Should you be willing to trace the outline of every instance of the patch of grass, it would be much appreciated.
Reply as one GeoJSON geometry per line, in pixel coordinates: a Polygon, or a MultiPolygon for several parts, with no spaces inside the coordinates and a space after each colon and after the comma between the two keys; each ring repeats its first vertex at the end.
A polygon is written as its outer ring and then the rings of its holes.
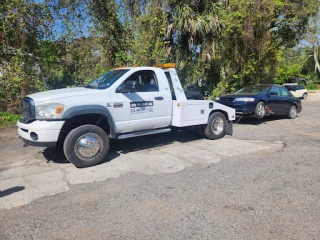
{"type": "Polygon", "coordinates": [[[4,112],[0,112],[0,127],[2,126],[15,125],[19,118],[21,118],[21,115],[8,113],[4,112]]]}

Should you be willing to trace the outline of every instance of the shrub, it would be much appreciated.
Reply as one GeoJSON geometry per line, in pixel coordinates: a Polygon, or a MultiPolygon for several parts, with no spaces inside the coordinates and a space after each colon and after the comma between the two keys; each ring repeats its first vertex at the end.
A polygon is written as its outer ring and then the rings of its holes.
{"type": "Polygon", "coordinates": [[[0,112],[0,126],[14,125],[18,120],[21,116],[22,115],[8,113],[4,112],[0,112]]]}
{"type": "Polygon", "coordinates": [[[319,89],[317,87],[317,84],[313,82],[308,82],[306,88],[309,90],[319,89]]]}

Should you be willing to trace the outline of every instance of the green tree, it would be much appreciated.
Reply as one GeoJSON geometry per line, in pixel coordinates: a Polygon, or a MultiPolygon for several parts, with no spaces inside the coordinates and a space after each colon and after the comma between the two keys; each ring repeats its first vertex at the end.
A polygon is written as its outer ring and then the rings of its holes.
{"type": "Polygon", "coordinates": [[[259,1],[251,0],[233,0],[228,3],[221,13],[221,17],[225,23],[221,38],[221,43],[218,48],[221,62],[222,72],[222,81],[224,86],[233,87],[237,88],[243,85],[261,83],[271,80],[274,76],[276,71],[277,57],[278,50],[283,47],[294,47],[302,37],[310,14],[314,11],[315,1],[305,1],[299,2],[295,1],[263,0],[259,1]]]}
{"type": "Polygon", "coordinates": [[[4,0],[0,2],[0,59],[1,65],[0,69],[2,76],[0,79],[0,110],[17,111],[20,105],[20,99],[32,91],[43,89],[39,73],[41,68],[39,62],[40,58],[37,55],[37,44],[39,39],[50,38],[53,24],[52,16],[47,6],[44,2],[38,2],[30,0],[4,0]]]}

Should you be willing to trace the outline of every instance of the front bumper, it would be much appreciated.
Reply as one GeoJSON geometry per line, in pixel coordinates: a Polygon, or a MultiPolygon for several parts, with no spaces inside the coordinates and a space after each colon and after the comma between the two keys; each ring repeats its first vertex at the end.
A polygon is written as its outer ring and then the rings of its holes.
{"type": "Polygon", "coordinates": [[[236,113],[246,113],[250,114],[255,112],[256,104],[258,103],[252,102],[229,102],[219,101],[220,100],[216,101],[222,104],[232,108],[235,109],[236,113]]]}
{"type": "Polygon", "coordinates": [[[30,123],[29,124],[21,122],[19,119],[17,123],[19,136],[21,137],[26,144],[30,145],[48,147],[55,146],[59,136],[60,132],[61,129],[65,121],[43,121],[37,120],[30,123]]]}

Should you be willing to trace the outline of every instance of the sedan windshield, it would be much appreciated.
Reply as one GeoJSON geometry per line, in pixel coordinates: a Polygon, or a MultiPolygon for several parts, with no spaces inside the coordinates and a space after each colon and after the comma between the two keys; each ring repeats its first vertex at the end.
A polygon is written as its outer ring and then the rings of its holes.
{"type": "Polygon", "coordinates": [[[127,72],[130,70],[128,69],[122,69],[118,70],[114,70],[107,72],[96,79],[94,80],[86,86],[86,88],[90,88],[103,89],[108,88],[122,76],[127,72]]]}
{"type": "Polygon", "coordinates": [[[243,88],[242,88],[234,93],[235,94],[266,94],[270,88],[270,86],[264,85],[250,85],[252,86],[247,86],[243,88]]]}

